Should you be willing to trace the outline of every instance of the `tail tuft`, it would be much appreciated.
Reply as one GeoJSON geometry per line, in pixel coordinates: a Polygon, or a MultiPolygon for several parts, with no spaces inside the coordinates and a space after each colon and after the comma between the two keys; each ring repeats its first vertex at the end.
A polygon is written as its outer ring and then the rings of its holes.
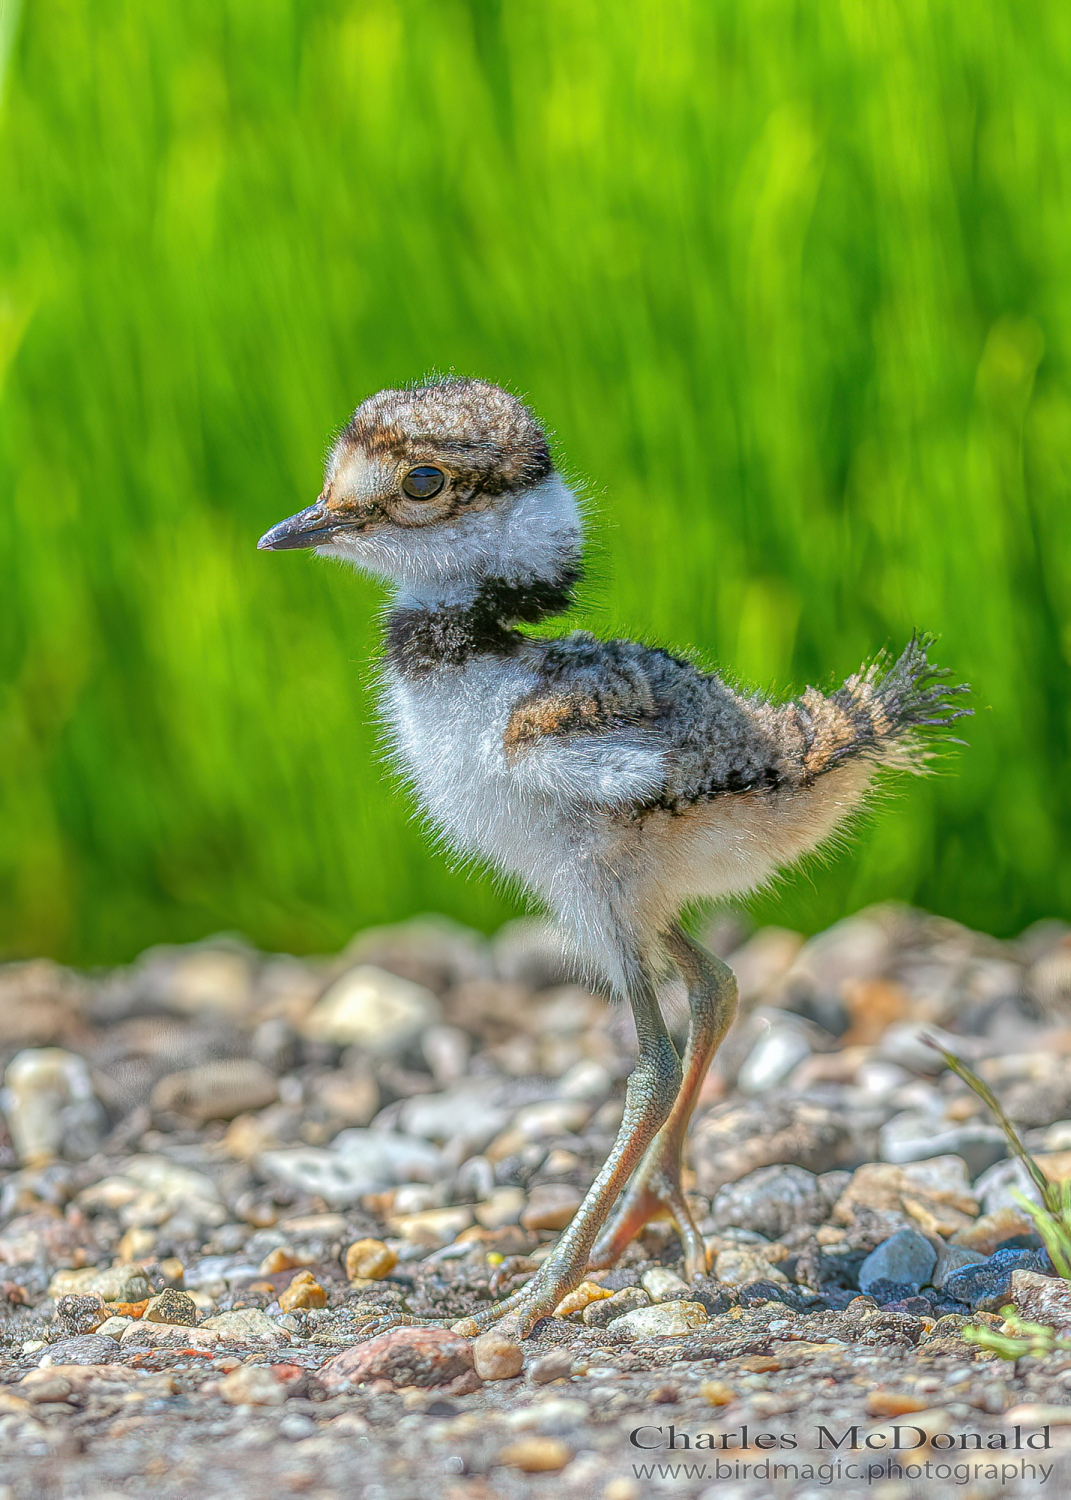
{"type": "Polygon", "coordinates": [[[889,666],[887,653],[881,653],[865,670],[847,679],[841,688],[827,696],[810,688],[793,707],[807,746],[803,762],[808,779],[825,773],[850,758],[864,758],[879,764],[922,772],[933,753],[931,738],[974,711],[954,701],[970,690],[966,684],[948,684],[949,670],[931,665],[927,653],[935,637],[915,631],[900,657],[889,666]]]}

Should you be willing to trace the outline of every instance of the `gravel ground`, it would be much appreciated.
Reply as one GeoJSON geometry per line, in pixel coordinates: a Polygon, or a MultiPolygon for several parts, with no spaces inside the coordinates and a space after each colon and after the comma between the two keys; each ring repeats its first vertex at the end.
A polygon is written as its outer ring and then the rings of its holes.
{"type": "Polygon", "coordinates": [[[862,912],[812,939],[723,916],[705,934],[741,978],[742,1010],[704,1086],[690,1143],[688,1190],[709,1250],[709,1277],[686,1286],[675,1237],[658,1224],[518,1347],[493,1334],[472,1340],[448,1326],[521,1284],[553,1244],[611,1145],[635,1043],[627,1013],[586,988],[551,933],[536,921],[511,924],[491,940],[433,919],[361,934],[341,956],[310,961],[257,953],[231,938],[148,952],[126,970],[82,976],[43,960],[0,967],[0,1062],[5,1066],[0,1145],[0,1500],[131,1495],[369,1497],[731,1497],[1010,1495],[1071,1493],[1071,1351],[1004,1362],[961,1337],[967,1323],[1001,1326],[1003,1304],[1071,1331],[1071,1302],[1013,1192],[1029,1188],[982,1106],[918,1037],[935,1034],[985,1076],[1053,1179],[1071,1175],[1071,930],[1043,922],[1007,944],[903,907],[862,912]]]}

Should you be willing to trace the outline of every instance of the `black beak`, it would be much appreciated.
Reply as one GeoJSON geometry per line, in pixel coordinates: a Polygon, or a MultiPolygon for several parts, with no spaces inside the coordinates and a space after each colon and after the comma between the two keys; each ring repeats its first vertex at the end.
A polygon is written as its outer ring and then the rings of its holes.
{"type": "Polygon", "coordinates": [[[339,528],[319,502],[280,522],[261,537],[257,544],[258,550],[281,550],[314,547],[339,528]]]}

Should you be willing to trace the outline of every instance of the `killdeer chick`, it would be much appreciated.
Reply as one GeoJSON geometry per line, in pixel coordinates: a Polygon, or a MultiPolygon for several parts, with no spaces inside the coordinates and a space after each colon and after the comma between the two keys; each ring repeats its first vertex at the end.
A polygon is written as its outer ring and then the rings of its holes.
{"type": "Polygon", "coordinates": [[[445,378],[402,390],[383,390],[360,405],[331,451],[322,493],[313,505],[274,527],[258,542],[261,549],[309,548],[386,580],[393,589],[382,672],[383,707],[399,761],[428,817],[453,848],[521,881],[551,909],[594,968],[633,1009],[639,1049],[618,1138],[575,1218],[528,1285],[475,1320],[476,1328],[505,1315],[522,1335],[579,1282],[588,1266],[608,1266],[650,1218],[669,1215],[681,1233],[689,1278],[706,1272],[705,1250],[681,1191],[681,1150],[700,1084],[735,1011],[736,987],[732,971],[689,938],[678,919],[685,902],[747,891],[826,840],[861,801],[879,766],[921,768],[926,734],[959,717],[927,656],[928,639],[914,637],[897,661],[873,663],[827,697],[812,688],[787,704],[733,690],[722,679],[660,649],[578,633],[551,639],[520,630],[566,610],[581,573],[581,519],[576,497],[553,465],[545,434],[532,414],[510,393],[480,380],[445,378]],[[689,994],[689,1037],[679,1059],[660,1011],[656,987],[669,968],[683,977],[689,994]]]}

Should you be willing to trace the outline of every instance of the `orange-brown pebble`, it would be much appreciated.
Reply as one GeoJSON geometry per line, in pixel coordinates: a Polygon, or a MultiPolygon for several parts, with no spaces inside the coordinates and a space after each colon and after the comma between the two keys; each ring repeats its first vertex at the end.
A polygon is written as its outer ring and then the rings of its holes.
{"type": "Polygon", "coordinates": [[[278,1298],[281,1311],[290,1312],[300,1309],[319,1308],[326,1306],[328,1294],[309,1271],[299,1271],[278,1298]]]}
{"type": "Polygon", "coordinates": [[[593,1302],[611,1297],[613,1292],[591,1281],[584,1280],[575,1289],[566,1295],[552,1313],[555,1318],[564,1318],[576,1312],[580,1312],[593,1302]]]}
{"type": "Polygon", "coordinates": [[[699,1385],[699,1395],[712,1406],[724,1406],[729,1404],[736,1398],[736,1393],[729,1385],[722,1381],[705,1381],[699,1385]]]}
{"type": "Polygon", "coordinates": [[[562,1469],[572,1458],[572,1451],[561,1441],[552,1437],[533,1436],[520,1439],[504,1448],[498,1455],[498,1463],[527,1473],[554,1472],[562,1469]]]}
{"type": "Polygon", "coordinates": [[[114,1316],[141,1319],[152,1298],[147,1298],[137,1302],[118,1302],[108,1304],[109,1315],[114,1316]]]}
{"type": "Polygon", "coordinates": [[[928,1409],[933,1401],[904,1392],[880,1388],[870,1392],[866,1399],[866,1410],[871,1416],[888,1417],[901,1415],[928,1409]]]}
{"type": "Polygon", "coordinates": [[[263,1259],[258,1269],[262,1276],[272,1276],[284,1271],[312,1264],[311,1256],[296,1252],[289,1247],[279,1246],[270,1251],[263,1259]]]}
{"type": "Polygon", "coordinates": [[[344,1265],[347,1277],[351,1280],[378,1280],[388,1276],[397,1263],[397,1255],[382,1240],[367,1238],[353,1243],[347,1248],[344,1265]]]}

